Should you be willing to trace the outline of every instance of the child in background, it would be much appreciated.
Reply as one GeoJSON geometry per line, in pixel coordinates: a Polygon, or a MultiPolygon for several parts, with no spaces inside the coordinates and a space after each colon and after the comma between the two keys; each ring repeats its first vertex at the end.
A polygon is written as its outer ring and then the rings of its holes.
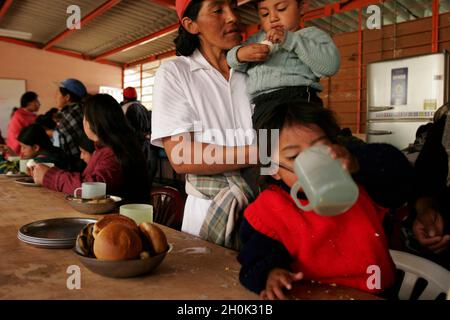
{"type": "MultiPolygon", "coordinates": [[[[378,293],[390,287],[394,282],[395,267],[389,253],[387,240],[382,225],[383,217],[388,210],[374,202],[363,186],[359,185],[359,197],[356,203],[347,211],[340,215],[329,217],[319,215],[312,211],[304,211],[299,209],[290,195],[290,189],[297,180],[297,176],[292,170],[294,161],[298,154],[313,144],[320,143],[330,146],[332,156],[345,160],[350,172],[357,174],[359,166],[344,147],[334,144],[339,128],[331,110],[304,103],[301,99],[272,106],[255,125],[256,129],[280,129],[279,153],[270,156],[280,166],[278,172],[269,178],[269,185],[245,211],[240,231],[242,246],[238,259],[242,266],[240,273],[240,281],[246,287],[267,299],[285,299],[283,289],[292,289],[292,283],[301,279],[316,280],[321,282],[346,286],[373,293],[378,293]],[[380,282],[373,287],[368,285],[368,267],[373,265],[378,266],[380,271],[380,282]]],[[[366,152],[382,150],[385,161],[398,165],[397,171],[411,173],[408,163],[403,154],[392,146],[384,144],[365,145],[366,152]]],[[[397,188],[402,188],[409,181],[395,177],[389,182],[397,188]]],[[[382,197],[378,193],[378,198],[382,203],[382,197]]],[[[299,199],[306,199],[299,193],[299,199]]]]}
{"type": "Polygon", "coordinates": [[[258,13],[262,30],[250,37],[244,45],[237,46],[229,51],[227,55],[227,61],[231,68],[248,74],[247,86],[251,101],[255,104],[254,123],[263,111],[265,103],[275,102],[292,98],[300,98],[306,101],[322,106],[322,101],[317,94],[323,89],[319,82],[321,77],[332,76],[338,71],[340,64],[340,56],[339,51],[328,34],[315,27],[311,27],[300,29],[300,25],[303,5],[304,0],[264,0],[257,1],[258,13]]]}
{"type": "Polygon", "coordinates": [[[91,140],[84,134],[79,142],[80,156],[81,159],[87,164],[88,164],[95,150],[95,146],[93,141],[91,140]]]}
{"type": "Polygon", "coordinates": [[[45,131],[48,136],[52,142],[53,144],[53,135],[56,128],[57,124],[52,118],[51,115],[50,115],[46,113],[45,115],[39,115],[36,119],[35,123],[40,125],[45,131]]]}
{"type": "Polygon", "coordinates": [[[20,144],[20,155],[22,159],[33,159],[37,163],[54,163],[56,167],[63,169],[67,168],[68,164],[68,161],[64,152],[60,148],[54,147],[44,129],[38,124],[33,124],[22,129],[18,137],[18,140],[20,144]]]}

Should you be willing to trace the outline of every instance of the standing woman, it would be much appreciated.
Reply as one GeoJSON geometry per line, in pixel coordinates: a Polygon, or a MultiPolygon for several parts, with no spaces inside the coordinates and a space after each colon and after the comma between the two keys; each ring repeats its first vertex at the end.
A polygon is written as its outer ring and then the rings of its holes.
{"type": "Polygon", "coordinates": [[[246,90],[246,75],[230,70],[226,60],[226,52],[241,42],[241,38],[236,11],[237,4],[235,0],[176,0],[176,10],[181,24],[175,41],[178,58],[162,64],[156,74],[153,105],[152,130],[152,143],[164,148],[175,171],[180,174],[186,174],[186,190],[189,195],[185,206],[182,230],[223,246],[237,248],[236,236],[243,209],[253,198],[252,192],[240,174],[240,169],[249,166],[249,159],[256,154],[256,147],[252,146],[253,138],[252,134],[246,135],[252,129],[251,108],[246,90]],[[204,157],[194,159],[194,149],[196,154],[215,155],[218,161],[212,162],[204,157]],[[245,156],[241,161],[237,161],[237,154],[245,156]]]}
{"type": "Polygon", "coordinates": [[[30,91],[23,94],[21,98],[21,108],[17,109],[12,115],[10,122],[8,126],[6,145],[16,154],[20,154],[20,144],[17,138],[22,129],[34,123],[37,117],[36,112],[40,109],[40,104],[38,96],[35,92],[30,91]]]}
{"type": "Polygon", "coordinates": [[[87,137],[95,143],[95,151],[86,168],[82,173],[65,171],[39,164],[33,169],[33,177],[35,182],[55,191],[60,191],[71,194],[84,182],[105,182],[107,186],[107,194],[122,196],[126,202],[143,203],[148,203],[150,197],[145,160],[136,136],[126,120],[120,106],[112,96],[105,94],[97,94],[87,100],[85,106],[83,124],[87,137]]]}

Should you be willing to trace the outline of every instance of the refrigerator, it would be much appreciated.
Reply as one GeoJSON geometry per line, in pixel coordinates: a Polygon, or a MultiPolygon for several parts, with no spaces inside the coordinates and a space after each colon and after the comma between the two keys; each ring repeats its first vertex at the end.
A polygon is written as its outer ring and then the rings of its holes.
{"type": "Polygon", "coordinates": [[[367,120],[366,133],[368,142],[380,142],[389,143],[402,150],[414,142],[417,129],[422,125],[432,121],[434,112],[448,100],[449,84],[449,56],[447,52],[388,60],[371,63],[367,65],[367,120]]]}

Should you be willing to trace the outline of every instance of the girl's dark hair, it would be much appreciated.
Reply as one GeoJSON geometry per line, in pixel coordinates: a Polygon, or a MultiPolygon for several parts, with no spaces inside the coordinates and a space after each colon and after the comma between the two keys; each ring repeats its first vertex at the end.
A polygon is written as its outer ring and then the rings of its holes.
{"type": "MultiPolygon", "coordinates": [[[[178,35],[174,41],[176,48],[176,56],[190,56],[194,51],[200,47],[200,41],[198,35],[192,34],[185,30],[181,24],[178,30],[178,35]]],[[[188,6],[184,12],[183,17],[187,17],[195,21],[201,8],[203,0],[193,0],[188,6]]]]}
{"type": "Polygon", "coordinates": [[[70,102],[73,102],[78,103],[82,101],[82,98],[76,95],[70,91],[64,88],[60,87],[59,89],[61,94],[64,96],[70,95],[70,102]]]}
{"type": "Polygon", "coordinates": [[[29,92],[24,93],[21,97],[21,108],[25,108],[31,102],[37,99],[38,97],[38,95],[34,92],[29,91],[29,92]]]}
{"type": "MultiPolygon", "coordinates": [[[[300,125],[308,126],[313,124],[318,126],[325,134],[330,141],[335,142],[337,141],[337,136],[340,130],[338,123],[333,112],[329,109],[305,102],[304,100],[291,100],[276,104],[266,104],[263,112],[261,112],[254,125],[255,130],[267,129],[268,137],[271,137],[271,130],[275,129],[282,130],[285,126],[300,125]]],[[[267,139],[269,152],[271,150],[270,139],[267,139]]]]}
{"type": "Polygon", "coordinates": [[[46,150],[51,150],[53,147],[52,143],[50,139],[47,135],[44,129],[38,124],[33,124],[23,128],[18,136],[18,141],[24,144],[29,146],[38,145],[41,149],[46,150]]]}
{"type": "Polygon", "coordinates": [[[100,145],[107,146],[111,148],[122,168],[122,172],[124,183],[122,190],[126,201],[131,202],[148,202],[150,196],[148,180],[148,173],[143,152],[139,144],[138,139],[135,133],[128,123],[118,102],[111,96],[107,94],[97,94],[88,98],[84,106],[84,115],[93,133],[98,136],[100,145]]]}
{"type": "Polygon", "coordinates": [[[80,139],[79,140],[79,147],[88,152],[92,154],[95,150],[95,146],[93,141],[89,139],[85,133],[83,131],[83,133],[80,139]]]}

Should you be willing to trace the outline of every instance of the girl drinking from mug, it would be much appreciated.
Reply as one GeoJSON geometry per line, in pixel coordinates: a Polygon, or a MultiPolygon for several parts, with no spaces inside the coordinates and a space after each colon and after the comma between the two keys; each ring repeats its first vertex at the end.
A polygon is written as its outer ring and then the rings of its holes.
{"type": "Polygon", "coordinates": [[[105,94],[97,94],[88,99],[85,105],[83,124],[84,130],[88,138],[94,142],[95,150],[85,170],[81,173],[69,172],[54,168],[49,168],[43,165],[37,165],[33,171],[33,177],[35,182],[53,190],[60,191],[71,194],[85,182],[104,182],[107,186],[107,193],[123,197],[126,202],[136,202],[144,203],[148,202],[150,196],[144,156],[141,150],[136,137],[126,120],[120,106],[112,96],[105,94]]]}
{"type": "Polygon", "coordinates": [[[54,163],[57,168],[66,169],[68,165],[68,161],[64,152],[59,148],[53,146],[50,139],[43,128],[38,124],[33,124],[24,128],[23,128],[17,138],[20,144],[20,156],[24,159],[32,159],[37,163],[54,163]]]}
{"type": "MultiPolygon", "coordinates": [[[[256,124],[256,129],[279,129],[279,152],[271,155],[271,160],[279,165],[279,169],[269,179],[267,188],[259,196],[245,211],[240,233],[243,246],[238,258],[242,266],[240,273],[240,280],[243,285],[267,299],[285,299],[283,289],[291,289],[292,283],[301,279],[318,280],[326,283],[343,285],[374,293],[379,293],[393,284],[395,267],[389,254],[387,240],[383,230],[382,222],[387,210],[375,203],[363,187],[359,185],[359,195],[353,206],[342,214],[334,216],[320,216],[314,210],[306,211],[299,209],[290,194],[290,189],[298,179],[293,170],[295,157],[314,144],[323,144],[328,146],[332,157],[341,159],[345,168],[356,175],[359,167],[358,161],[344,147],[334,144],[339,127],[330,110],[305,103],[301,99],[272,106],[256,124]],[[381,281],[369,286],[368,266],[379,266],[381,281]]],[[[365,146],[367,152],[374,149],[382,150],[388,161],[401,165],[400,171],[407,171],[408,167],[403,165],[406,160],[400,151],[391,146],[383,144],[365,146]]],[[[392,180],[399,187],[408,181],[392,180]]],[[[298,197],[305,200],[304,195],[299,192],[298,197]]]]}

